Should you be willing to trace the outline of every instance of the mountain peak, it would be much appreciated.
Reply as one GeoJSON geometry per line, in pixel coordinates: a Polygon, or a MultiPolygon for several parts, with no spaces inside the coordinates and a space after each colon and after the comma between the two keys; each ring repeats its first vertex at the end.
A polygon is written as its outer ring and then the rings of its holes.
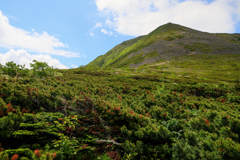
{"type": "Polygon", "coordinates": [[[162,25],[156,28],[156,29],[149,33],[149,35],[151,35],[155,33],[172,32],[175,31],[183,31],[187,29],[191,29],[186,27],[185,27],[178,24],[176,24],[169,22],[169,23],[162,25]]]}

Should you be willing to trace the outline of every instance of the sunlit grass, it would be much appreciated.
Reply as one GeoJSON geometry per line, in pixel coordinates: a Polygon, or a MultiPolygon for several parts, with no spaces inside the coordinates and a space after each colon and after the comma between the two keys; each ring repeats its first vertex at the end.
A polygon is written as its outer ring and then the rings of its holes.
{"type": "MultiPolygon", "coordinates": [[[[135,75],[147,76],[152,77],[150,76],[161,78],[165,78],[176,82],[183,83],[181,82],[190,83],[196,83],[194,82],[203,83],[207,83],[218,84],[223,82],[228,83],[234,83],[237,78],[237,75],[239,75],[240,68],[240,64],[238,58],[240,59],[240,55],[216,55],[218,56],[212,55],[189,55],[187,56],[175,57],[168,63],[157,65],[155,64],[143,65],[137,68],[111,68],[111,73],[124,76],[135,75]]],[[[107,69],[103,72],[110,72],[107,69]]],[[[160,63],[164,61],[158,62],[160,63]]]]}

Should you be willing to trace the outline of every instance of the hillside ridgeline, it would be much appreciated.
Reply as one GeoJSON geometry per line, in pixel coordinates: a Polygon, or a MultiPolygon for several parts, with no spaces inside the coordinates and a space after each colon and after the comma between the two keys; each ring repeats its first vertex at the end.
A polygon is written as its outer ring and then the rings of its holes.
{"type": "Polygon", "coordinates": [[[117,68],[128,67],[132,67],[136,68],[142,65],[147,64],[151,64],[171,60],[173,57],[185,55],[212,55],[235,54],[240,54],[240,34],[233,34],[217,33],[215,34],[203,32],[195,30],[180,25],[169,23],[159,27],[147,35],[138,37],[124,42],[118,45],[103,55],[99,56],[93,61],[85,66],[92,67],[113,67],[117,68]]]}

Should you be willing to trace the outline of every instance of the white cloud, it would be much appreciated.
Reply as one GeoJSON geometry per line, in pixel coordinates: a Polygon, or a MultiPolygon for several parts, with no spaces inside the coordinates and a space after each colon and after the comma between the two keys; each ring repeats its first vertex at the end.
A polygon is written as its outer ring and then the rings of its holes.
{"type": "Polygon", "coordinates": [[[94,26],[94,29],[100,27],[102,27],[102,24],[103,23],[99,22],[95,24],[97,25],[94,26]]]}
{"type": "Polygon", "coordinates": [[[32,32],[28,32],[22,29],[14,27],[9,24],[9,19],[5,16],[3,15],[1,11],[0,12],[0,47],[4,47],[10,49],[14,49],[12,48],[19,49],[24,49],[30,52],[44,53],[46,54],[55,55],[59,55],[67,57],[80,57],[80,53],[62,50],[63,49],[57,49],[55,48],[64,47],[68,47],[68,45],[64,44],[61,42],[56,38],[54,36],[50,36],[47,32],[43,31],[42,35],[32,30],[32,32]]]}
{"type": "MultiPolygon", "coordinates": [[[[91,30],[90,28],[89,35],[93,37],[94,37],[94,35],[93,31],[97,28],[102,27],[103,23],[102,25],[102,22],[97,22],[93,28],[91,30]]],[[[88,34],[87,33],[87,35],[88,35],[88,34]]]]}
{"type": "Polygon", "coordinates": [[[110,28],[114,27],[114,23],[108,19],[106,21],[107,26],[110,28]]]}
{"type": "Polygon", "coordinates": [[[94,33],[92,32],[89,33],[90,36],[94,36],[94,33]]]}
{"type": "Polygon", "coordinates": [[[137,36],[141,35],[145,35],[161,25],[165,24],[169,22],[175,23],[195,29],[202,31],[210,32],[214,33],[218,32],[222,32],[231,33],[235,31],[234,25],[240,21],[240,0],[214,0],[211,2],[204,0],[136,0],[96,0],[96,4],[99,12],[103,13],[107,17],[105,23],[108,27],[113,29],[121,34],[137,36]]]}
{"type": "Polygon", "coordinates": [[[109,32],[107,30],[103,29],[101,29],[101,32],[105,34],[108,34],[109,32]]]}
{"type": "Polygon", "coordinates": [[[20,65],[25,65],[25,68],[31,69],[30,64],[30,63],[34,63],[33,60],[37,60],[39,62],[46,62],[49,66],[53,66],[53,68],[66,69],[68,69],[69,68],[59,62],[59,60],[55,59],[48,55],[41,55],[43,54],[37,55],[32,55],[28,53],[27,52],[27,51],[23,49],[17,50],[12,49],[7,52],[8,53],[2,54],[0,54],[0,62],[3,66],[4,65],[8,62],[14,61],[12,62],[20,65]]]}
{"type": "Polygon", "coordinates": [[[109,36],[113,35],[113,32],[111,30],[109,33],[109,36]]]}
{"type": "Polygon", "coordinates": [[[235,2],[233,2],[236,8],[235,9],[235,13],[237,16],[237,21],[240,21],[240,1],[238,0],[231,0],[235,2]]]}
{"type": "Polygon", "coordinates": [[[77,68],[79,66],[72,64],[74,65],[71,65],[72,68],[77,68]]]}

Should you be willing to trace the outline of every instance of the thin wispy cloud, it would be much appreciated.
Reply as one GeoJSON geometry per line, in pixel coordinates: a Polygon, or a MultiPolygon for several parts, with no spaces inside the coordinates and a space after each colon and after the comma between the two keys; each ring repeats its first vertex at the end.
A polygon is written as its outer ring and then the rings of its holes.
{"type": "Polygon", "coordinates": [[[77,68],[79,66],[72,64],[74,65],[71,65],[72,68],[77,68]]]}
{"type": "Polygon", "coordinates": [[[101,22],[97,22],[94,27],[90,29],[89,34],[90,36],[94,37],[95,36],[93,32],[96,28],[102,27],[103,23],[101,22]]]}
{"type": "Polygon", "coordinates": [[[90,36],[94,36],[94,33],[92,32],[89,33],[90,36]]]}
{"type": "Polygon", "coordinates": [[[11,15],[6,15],[6,17],[10,19],[15,21],[20,20],[18,18],[11,15]]]}
{"type": "Polygon", "coordinates": [[[101,29],[101,32],[108,35],[109,36],[113,35],[114,33],[112,31],[108,31],[105,29],[101,29]]]}
{"type": "Polygon", "coordinates": [[[105,25],[121,34],[134,36],[145,35],[147,34],[159,26],[165,24],[169,22],[175,23],[189,27],[195,29],[202,31],[214,33],[219,32],[231,33],[235,31],[235,26],[240,20],[240,0],[214,0],[210,2],[203,0],[184,0],[186,1],[178,0],[120,0],[96,0],[96,4],[99,12],[106,16],[105,25]]]}
{"type": "Polygon", "coordinates": [[[109,32],[107,30],[103,29],[101,29],[101,32],[105,34],[108,34],[109,32]]]}
{"type": "Polygon", "coordinates": [[[109,33],[109,36],[113,35],[113,32],[111,30],[109,33]]]}
{"type": "Polygon", "coordinates": [[[94,29],[100,27],[102,27],[102,23],[101,22],[97,22],[99,23],[96,23],[94,27],[93,26],[94,29]]]}

